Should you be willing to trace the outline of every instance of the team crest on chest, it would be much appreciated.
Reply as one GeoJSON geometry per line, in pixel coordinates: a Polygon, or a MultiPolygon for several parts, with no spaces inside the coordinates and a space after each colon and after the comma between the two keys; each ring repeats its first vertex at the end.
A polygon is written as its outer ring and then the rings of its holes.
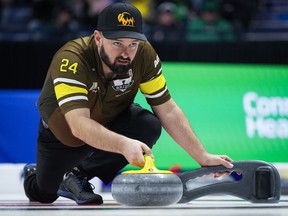
{"type": "Polygon", "coordinates": [[[131,68],[128,72],[129,76],[128,78],[113,80],[113,84],[112,88],[116,91],[119,91],[124,92],[133,85],[134,81],[133,79],[132,81],[133,74],[131,68]]]}

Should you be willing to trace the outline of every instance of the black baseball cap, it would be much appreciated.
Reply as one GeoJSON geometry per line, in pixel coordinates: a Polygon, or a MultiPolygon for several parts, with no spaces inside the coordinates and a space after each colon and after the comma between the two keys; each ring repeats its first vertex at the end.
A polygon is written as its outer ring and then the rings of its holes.
{"type": "Polygon", "coordinates": [[[121,2],[119,3],[115,3],[110,5],[103,9],[99,15],[98,20],[97,30],[102,32],[105,38],[109,39],[126,38],[130,38],[142,40],[147,40],[146,36],[143,34],[142,27],[142,16],[139,10],[134,6],[127,3],[121,2]]]}

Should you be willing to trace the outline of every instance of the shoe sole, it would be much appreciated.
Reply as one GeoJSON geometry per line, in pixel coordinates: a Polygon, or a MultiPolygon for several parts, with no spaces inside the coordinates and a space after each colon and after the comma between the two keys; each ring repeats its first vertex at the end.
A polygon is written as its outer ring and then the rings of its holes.
{"type": "Polygon", "coordinates": [[[99,201],[100,200],[95,201],[91,201],[81,200],[77,199],[77,198],[74,194],[67,191],[65,191],[58,189],[57,194],[59,196],[67,198],[75,201],[78,205],[91,204],[99,204],[97,205],[103,204],[103,200],[99,201]]]}

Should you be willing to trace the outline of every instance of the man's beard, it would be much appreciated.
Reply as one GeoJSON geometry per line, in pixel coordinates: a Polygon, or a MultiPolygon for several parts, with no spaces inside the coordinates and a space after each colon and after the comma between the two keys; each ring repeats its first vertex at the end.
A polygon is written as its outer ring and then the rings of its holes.
{"type": "Polygon", "coordinates": [[[128,72],[128,71],[131,67],[130,59],[129,58],[125,59],[120,56],[115,59],[114,63],[111,63],[108,56],[105,51],[103,46],[101,46],[100,51],[100,57],[103,62],[111,69],[111,71],[117,75],[121,75],[129,73],[128,72]],[[116,61],[120,59],[125,60],[129,60],[129,63],[126,65],[117,65],[116,61]]]}

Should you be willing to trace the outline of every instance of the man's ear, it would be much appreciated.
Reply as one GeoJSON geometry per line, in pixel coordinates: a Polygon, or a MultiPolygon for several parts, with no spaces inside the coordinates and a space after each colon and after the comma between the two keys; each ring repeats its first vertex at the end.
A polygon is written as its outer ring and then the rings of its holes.
{"type": "Polygon", "coordinates": [[[94,32],[94,37],[97,47],[100,47],[101,45],[102,36],[101,32],[100,32],[96,30],[94,32]]]}

